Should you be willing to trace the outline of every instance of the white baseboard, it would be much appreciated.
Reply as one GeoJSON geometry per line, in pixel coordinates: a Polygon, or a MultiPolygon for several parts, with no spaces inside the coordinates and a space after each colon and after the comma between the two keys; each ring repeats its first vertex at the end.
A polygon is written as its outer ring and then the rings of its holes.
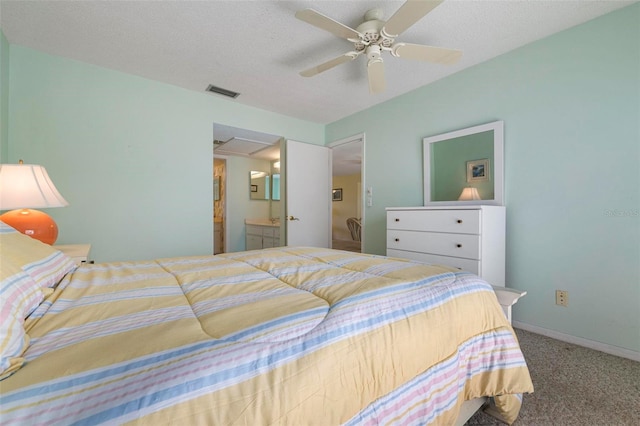
{"type": "Polygon", "coordinates": [[[574,336],[537,326],[524,323],[517,321],[513,321],[513,327],[518,328],[562,341],[581,346],[596,350],[613,355],[629,359],[640,362],[640,352],[635,351],[595,341],[574,336]]]}

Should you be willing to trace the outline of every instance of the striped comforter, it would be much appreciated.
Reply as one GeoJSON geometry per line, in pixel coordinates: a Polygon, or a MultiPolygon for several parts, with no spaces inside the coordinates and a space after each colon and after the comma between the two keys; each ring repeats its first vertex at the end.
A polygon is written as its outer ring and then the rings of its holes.
{"type": "Polygon", "coordinates": [[[463,400],[494,394],[497,407],[508,421],[514,421],[520,408],[520,394],[533,390],[523,356],[490,286],[473,275],[403,260],[316,248],[280,248],[212,256],[172,258],[155,261],[85,265],[66,277],[29,318],[26,325],[31,341],[25,356],[28,363],[0,384],[0,418],[3,424],[94,424],[101,423],[254,425],[273,424],[452,424],[463,400]]]}

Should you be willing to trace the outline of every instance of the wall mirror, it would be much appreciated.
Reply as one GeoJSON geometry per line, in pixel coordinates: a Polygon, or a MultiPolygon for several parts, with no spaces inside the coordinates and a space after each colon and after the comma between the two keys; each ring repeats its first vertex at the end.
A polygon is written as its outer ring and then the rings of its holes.
{"type": "Polygon", "coordinates": [[[429,137],[423,138],[424,205],[480,204],[503,205],[504,201],[504,124],[502,120],[429,137]]]}
{"type": "Polygon", "coordinates": [[[278,173],[274,173],[271,180],[272,182],[271,199],[275,201],[280,201],[280,174],[278,173]]]}
{"type": "Polygon", "coordinates": [[[262,171],[250,170],[250,183],[249,194],[251,200],[270,200],[270,176],[268,172],[262,171]]]}

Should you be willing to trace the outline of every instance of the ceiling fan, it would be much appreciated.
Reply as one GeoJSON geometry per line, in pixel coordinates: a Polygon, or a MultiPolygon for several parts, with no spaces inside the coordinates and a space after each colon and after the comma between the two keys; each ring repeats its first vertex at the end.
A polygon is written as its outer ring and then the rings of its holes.
{"type": "Polygon", "coordinates": [[[463,53],[459,50],[416,44],[395,42],[396,38],[441,3],[444,0],[407,0],[386,22],[382,20],[382,11],[378,9],[369,10],[364,16],[364,22],[354,29],[336,21],[312,9],[299,10],[294,16],[299,19],[353,43],[355,49],[326,62],[303,71],[299,74],[305,77],[310,77],[355,59],[361,55],[365,54],[367,58],[367,70],[370,93],[379,93],[384,91],[386,86],[382,53],[387,51],[396,57],[442,64],[453,64],[457,62],[463,53]]]}

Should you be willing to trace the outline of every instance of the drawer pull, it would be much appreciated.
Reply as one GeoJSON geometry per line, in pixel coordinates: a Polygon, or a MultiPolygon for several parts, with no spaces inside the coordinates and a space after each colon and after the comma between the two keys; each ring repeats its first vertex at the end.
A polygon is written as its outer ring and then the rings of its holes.
{"type": "Polygon", "coordinates": [[[456,245],[457,248],[461,248],[462,246],[463,245],[459,243],[457,244],[456,245]]]}
{"type": "Polygon", "coordinates": [[[401,240],[399,238],[395,238],[395,242],[399,242],[401,240]]]}
{"type": "Polygon", "coordinates": [[[463,220],[459,219],[457,221],[458,225],[459,224],[463,223],[463,220]]]}
{"type": "Polygon", "coordinates": [[[395,222],[399,222],[401,220],[399,218],[395,218],[395,222]]]}

